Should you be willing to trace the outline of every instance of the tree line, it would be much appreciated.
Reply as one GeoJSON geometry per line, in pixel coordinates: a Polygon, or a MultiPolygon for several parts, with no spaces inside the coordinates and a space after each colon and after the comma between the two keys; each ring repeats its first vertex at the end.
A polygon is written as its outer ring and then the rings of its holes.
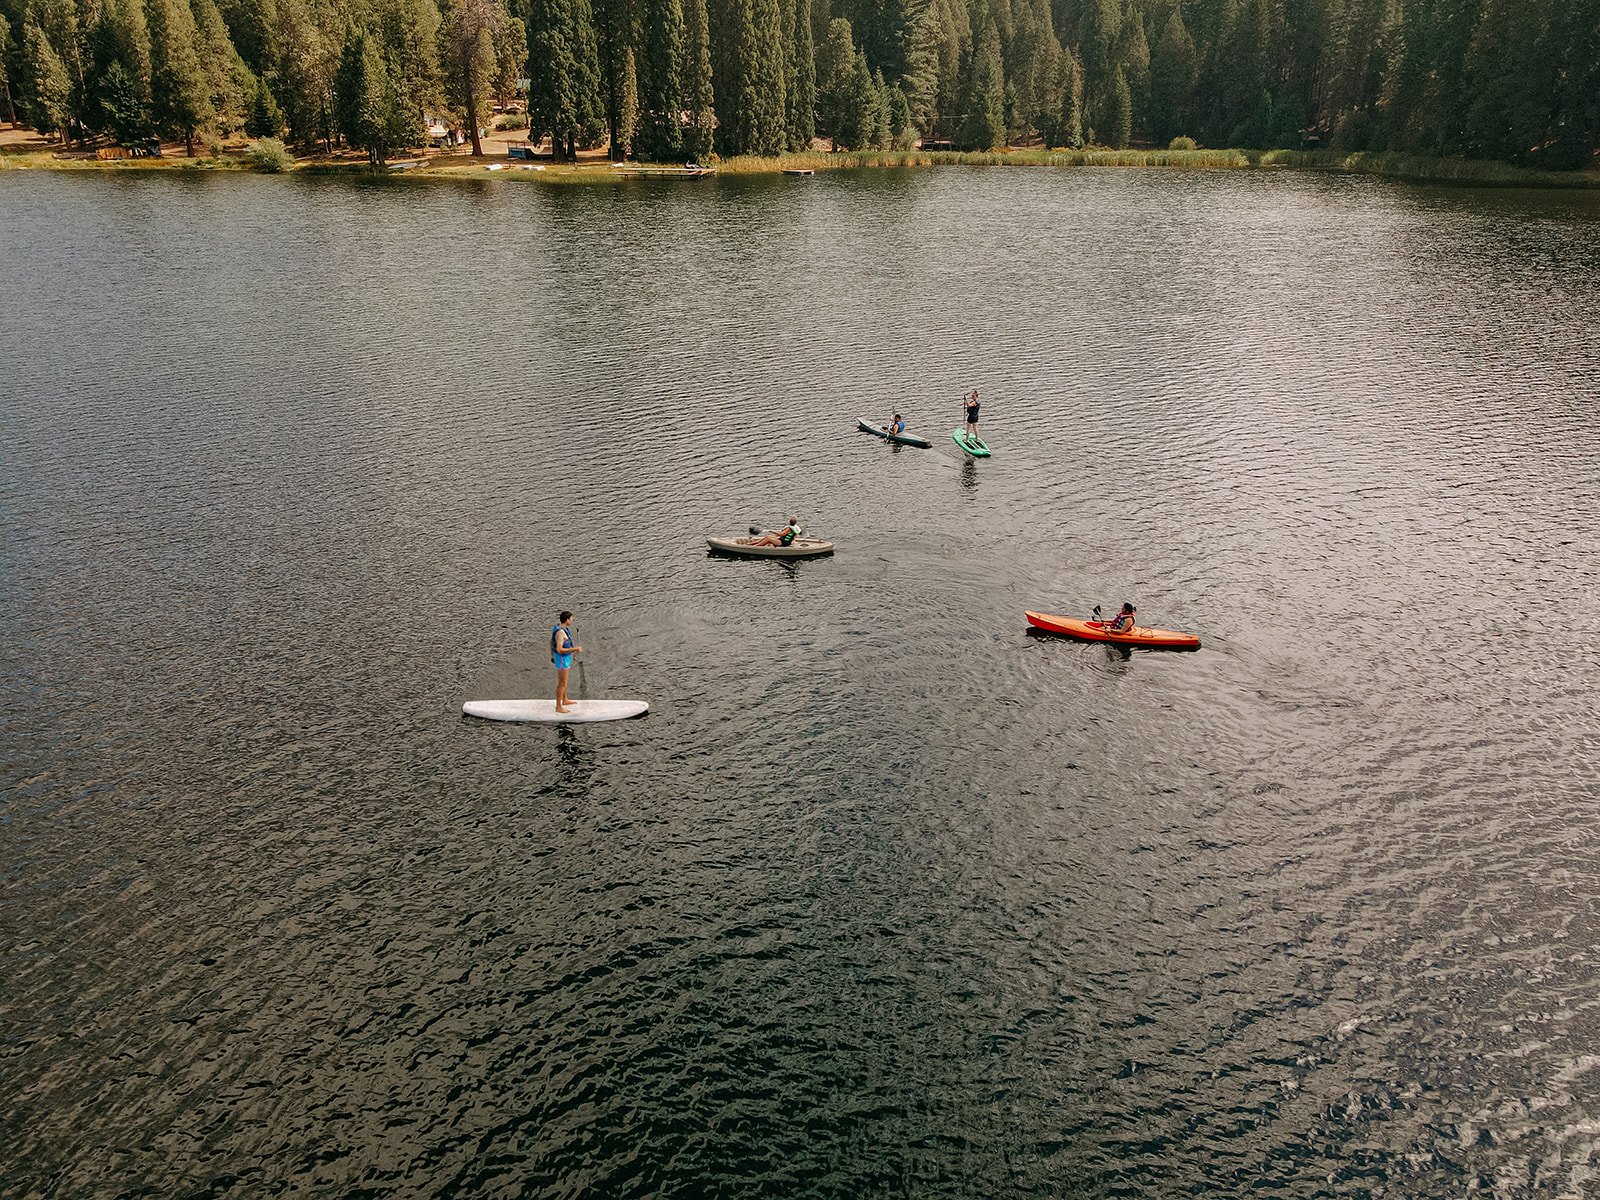
{"type": "Polygon", "coordinates": [[[1571,169],[1592,163],[1600,143],[1600,0],[0,0],[0,101],[38,131],[79,139],[108,135],[126,143],[157,136],[193,143],[198,135],[286,136],[303,145],[364,147],[375,161],[420,140],[423,113],[447,115],[477,135],[495,99],[508,100],[524,80],[532,137],[550,136],[558,157],[609,144],[613,154],[661,161],[808,149],[819,135],[846,149],[936,144],[975,150],[1040,140],[1051,146],[1162,144],[1183,135],[1212,146],[1389,149],[1571,169]]]}

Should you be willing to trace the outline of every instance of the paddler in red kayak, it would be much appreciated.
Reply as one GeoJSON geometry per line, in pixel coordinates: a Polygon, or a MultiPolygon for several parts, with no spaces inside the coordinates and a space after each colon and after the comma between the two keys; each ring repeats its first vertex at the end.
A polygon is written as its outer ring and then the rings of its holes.
{"type": "Polygon", "coordinates": [[[1135,625],[1136,607],[1130,603],[1125,602],[1120,611],[1112,620],[1103,624],[1103,628],[1110,632],[1123,633],[1131,631],[1135,625]]]}

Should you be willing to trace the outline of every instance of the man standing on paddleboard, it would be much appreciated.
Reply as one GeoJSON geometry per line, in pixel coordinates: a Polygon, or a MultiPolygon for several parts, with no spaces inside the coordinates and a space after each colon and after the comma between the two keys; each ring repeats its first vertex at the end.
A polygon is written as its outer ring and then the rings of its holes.
{"type": "Polygon", "coordinates": [[[557,674],[555,709],[558,714],[570,711],[567,695],[568,673],[576,654],[582,653],[582,647],[573,643],[570,626],[573,616],[572,611],[561,611],[557,625],[551,630],[551,655],[557,674]]]}

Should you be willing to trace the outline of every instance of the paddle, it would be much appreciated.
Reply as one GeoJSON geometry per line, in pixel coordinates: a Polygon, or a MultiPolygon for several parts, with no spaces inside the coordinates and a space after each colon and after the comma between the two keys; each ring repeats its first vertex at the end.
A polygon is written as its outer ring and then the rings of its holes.
{"type": "MultiPolygon", "coordinates": [[[[588,698],[588,692],[586,674],[586,665],[582,655],[574,655],[579,675],[579,689],[583,698],[588,698]]],[[[574,624],[571,628],[572,644],[577,645],[581,641],[578,632],[574,624]]]]}

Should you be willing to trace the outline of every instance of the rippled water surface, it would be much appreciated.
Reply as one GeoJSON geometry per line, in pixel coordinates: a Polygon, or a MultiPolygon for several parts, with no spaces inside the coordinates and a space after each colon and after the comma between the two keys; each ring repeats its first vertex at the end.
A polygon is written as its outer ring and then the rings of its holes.
{"type": "Polygon", "coordinates": [[[362,185],[328,181],[0,175],[0,688],[0,1195],[15,1196],[1087,1197],[1208,1195],[1585,1197],[1600,1194],[1600,197],[1423,189],[1315,175],[957,170],[601,187],[362,185]],[[645,720],[562,730],[463,720],[464,698],[552,694],[545,638],[559,608],[578,611],[581,695],[649,698],[645,720]],[[1128,598],[1147,623],[1200,632],[1198,654],[1131,654],[1026,634],[1024,608],[1075,613],[1128,598]],[[840,546],[836,558],[795,564],[709,559],[703,537],[794,511],[840,546]],[[992,460],[965,461],[948,438],[964,388],[982,388],[992,460]],[[898,406],[934,449],[895,449],[853,428],[898,406]]]}

